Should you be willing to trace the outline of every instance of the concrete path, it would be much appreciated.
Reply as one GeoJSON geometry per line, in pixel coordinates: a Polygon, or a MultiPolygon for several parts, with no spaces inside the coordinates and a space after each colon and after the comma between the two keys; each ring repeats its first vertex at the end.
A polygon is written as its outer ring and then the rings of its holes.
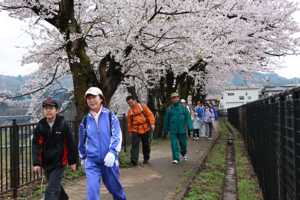
{"type": "MultiPolygon", "coordinates": [[[[140,152],[139,165],[129,168],[121,168],[120,171],[121,174],[120,181],[123,186],[125,194],[128,200],[160,200],[181,199],[187,189],[192,178],[191,174],[196,174],[200,166],[218,135],[218,133],[213,132],[213,140],[207,140],[204,138],[200,138],[200,140],[192,140],[192,137],[188,137],[188,147],[187,160],[185,161],[181,159],[178,164],[172,164],[172,156],[170,140],[165,140],[151,146],[151,150],[150,159],[148,164],[142,164],[143,158],[142,154],[140,152]]],[[[67,183],[64,187],[70,198],[70,200],[86,200],[86,177],[82,177],[67,183]]],[[[100,196],[101,200],[110,200],[113,198],[107,190],[103,183],[101,186],[100,196]]]]}

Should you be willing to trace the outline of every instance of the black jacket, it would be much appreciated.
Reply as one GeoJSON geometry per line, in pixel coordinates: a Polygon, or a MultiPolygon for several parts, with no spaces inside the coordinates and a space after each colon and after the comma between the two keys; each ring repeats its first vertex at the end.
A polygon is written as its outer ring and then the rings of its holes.
{"type": "Polygon", "coordinates": [[[32,143],[33,161],[33,166],[42,166],[46,170],[51,170],[57,168],[63,168],[68,162],[70,166],[71,165],[76,163],[76,154],[77,148],[73,134],[69,125],[66,120],[62,131],[61,128],[61,122],[65,117],[56,115],[56,119],[51,130],[49,125],[46,121],[46,117],[40,120],[34,131],[32,143]],[[43,128],[43,131],[40,130],[39,124],[41,124],[43,128]]]}

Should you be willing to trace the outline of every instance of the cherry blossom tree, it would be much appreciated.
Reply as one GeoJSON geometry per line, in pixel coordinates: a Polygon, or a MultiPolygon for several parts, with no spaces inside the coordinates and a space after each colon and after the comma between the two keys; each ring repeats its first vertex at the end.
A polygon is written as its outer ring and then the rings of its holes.
{"type": "MultiPolygon", "coordinates": [[[[242,73],[247,80],[254,71],[271,72],[280,66],[280,58],[287,55],[294,55],[298,53],[299,39],[291,37],[294,33],[299,32],[299,26],[293,19],[291,15],[298,10],[297,4],[289,0],[160,0],[145,1],[131,0],[3,0],[0,4],[2,10],[10,11],[10,16],[22,20],[28,24],[27,33],[31,35],[34,42],[28,49],[28,54],[24,55],[22,65],[36,63],[39,67],[32,80],[25,85],[17,96],[32,94],[33,103],[30,112],[35,113],[35,109],[38,102],[45,98],[45,92],[51,90],[49,96],[54,96],[63,92],[73,93],[69,100],[62,105],[64,110],[73,100],[76,106],[78,118],[81,118],[85,113],[83,98],[85,92],[89,86],[96,86],[102,89],[108,101],[115,100],[112,104],[125,103],[124,95],[128,91],[117,87],[130,87],[134,85],[147,91],[154,96],[152,101],[157,105],[167,104],[171,93],[178,90],[195,93],[202,95],[212,91],[220,90],[223,83],[230,81],[236,73],[242,73]],[[72,77],[74,88],[66,88],[61,85],[62,78],[69,75],[72,77]],[[50,87],[55,83],[62,86],[57,90],[50,87]],[[188,90],[180,89],[188,86],[188,90]],[[136,77],[133,84],[132,77],[136,77]],[[120,94],[114,94],[118,90],[120,94]]],[[[6,93],[1,95],[3,100],[17,95],[6,93]]],[[[163,106],[162,116],[167,106],[163,106]]]]}

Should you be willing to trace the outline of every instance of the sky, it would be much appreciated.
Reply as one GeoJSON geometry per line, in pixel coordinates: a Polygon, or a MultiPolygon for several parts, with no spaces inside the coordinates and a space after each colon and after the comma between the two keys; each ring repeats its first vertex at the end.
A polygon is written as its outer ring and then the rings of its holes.
{"type": "MultiPolygon", "coordinates": [[[[0,33],[0,74],[8,75],[10,76],[27,75],[35,70],[35,65],[29,65],[21,66],[22,55],[26,53],[26,50],[22,48],[16,48],[19,47],[26,46],[32,43],[31,38],[23,31],[26,30],[26,23],[19,20],[10,18],[5,10],[0,13],[0,27],[2,27],[0,33]]],[[[284,60],[287,67],[283,69],[274,71],[279,75],[287,78],[300,77],[299,69],[300,61],[300,55],[298,56],[287,56],[284,60]]],[[[294,18],[300,23],[300,10],[294,14],[294,18]]],[[[300,0],[293,0],[299,2],[300,4],[300,0]]]]}

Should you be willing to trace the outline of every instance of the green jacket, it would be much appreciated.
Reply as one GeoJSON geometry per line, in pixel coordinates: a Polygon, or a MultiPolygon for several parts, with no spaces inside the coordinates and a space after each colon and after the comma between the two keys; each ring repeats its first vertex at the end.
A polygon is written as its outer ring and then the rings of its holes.
{"type": "Polygon", "coordinates": [[[170,130],[170,134],[178,134],[176,133],[182,134],[186,134],[186,123],[188,127],[189,132],[193,130],[193,126],[189,111],[187,110],[189,109],[185,108],[185,113],[183,105],[178,102],[179,103],[173,103],[171,106],[170,115],[169,112],[169,108],[167,108],[165,115],[164,121],[164,125],[163,130],[166,135],[170,130]]]}

